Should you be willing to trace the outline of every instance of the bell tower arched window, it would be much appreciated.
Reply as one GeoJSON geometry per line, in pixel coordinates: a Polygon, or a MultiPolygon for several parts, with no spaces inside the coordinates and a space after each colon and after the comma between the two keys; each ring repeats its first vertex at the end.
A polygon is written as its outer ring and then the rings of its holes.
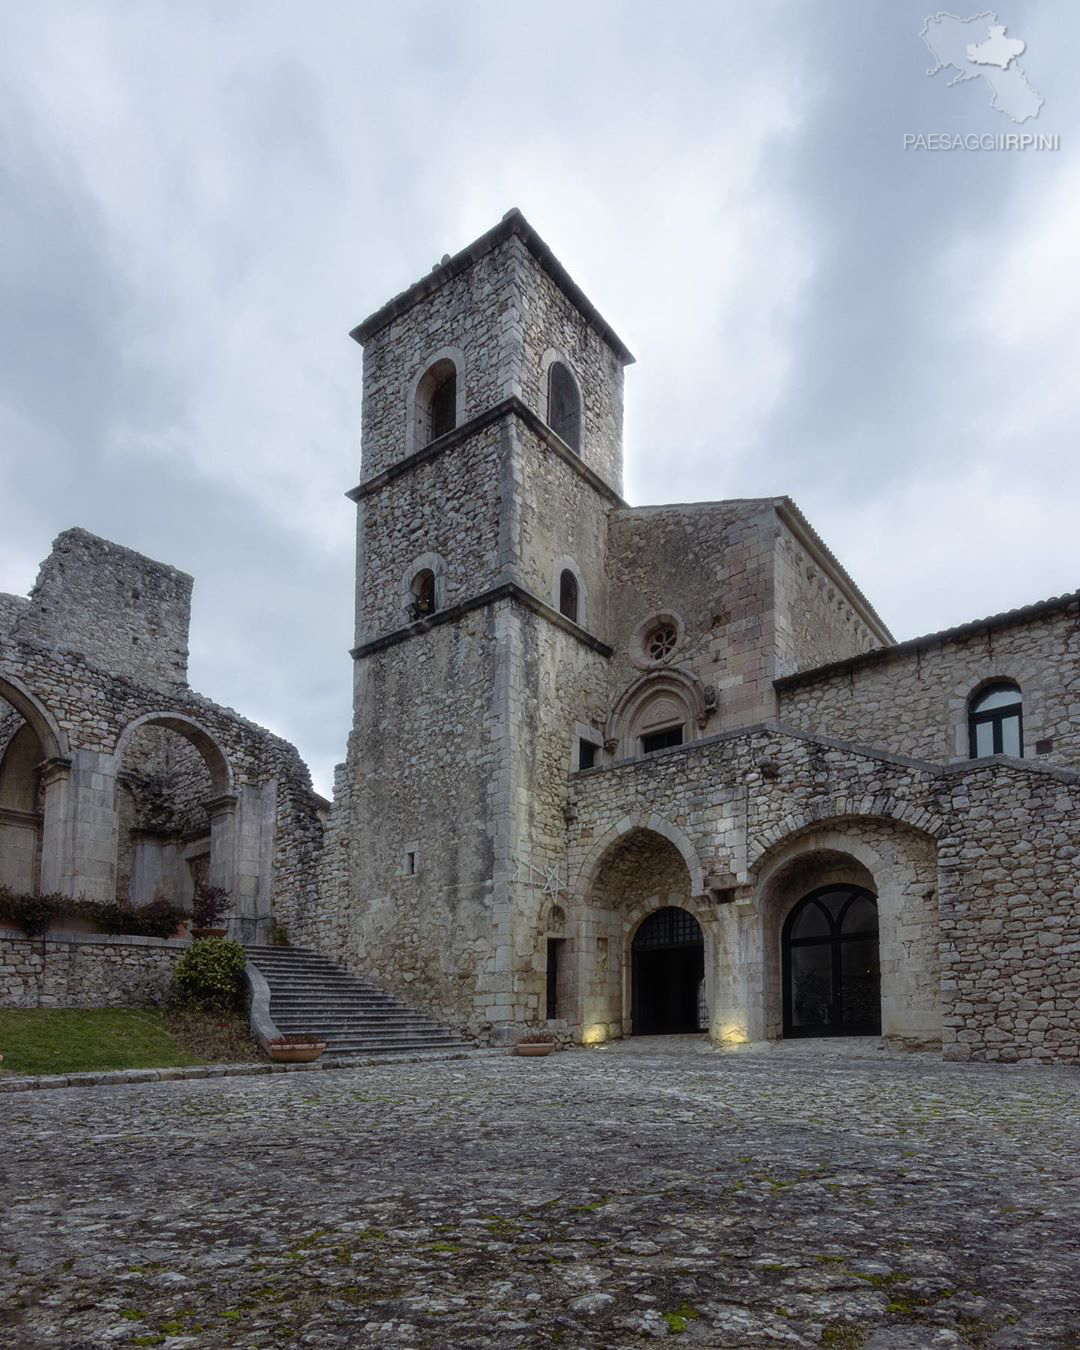
{"type": "Polygon", "coordinates": [[[419,449],[454,429],[457,423],[457,369],[453,361],[444,357],[429,368],[417,387],[415,414],[415,448],[419,449]]]}
{"type": "Polygon", "coordinates": [[[548,377],[548,424],[557,435],[577,453],[581,454],[581,399],[576,382],[568,367],[561,362],[555,360],[549,368],[548,377]]]}
{"type": "Polygon", "coordinates": [[[425,568],[418,572],[411,583],[412,601],[412,610],[414,618],[421,618],[434,612],[437,607],[436,580],[433,570],[425,568]]]}
{"type": "Polygon", "coordinates": [[[983,688],[972,700],[969,706],[969,742],[971,759],[1001,754],[1019,758],[1023,756],[1022,697],[1020,688],[1014,683],[1001,681],[983,688]]]}

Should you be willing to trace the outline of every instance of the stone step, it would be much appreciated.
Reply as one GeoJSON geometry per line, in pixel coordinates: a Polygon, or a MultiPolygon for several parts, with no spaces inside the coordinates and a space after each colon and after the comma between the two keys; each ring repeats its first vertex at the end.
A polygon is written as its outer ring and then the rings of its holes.
{"type": "Polygon", "coordinates": [[[469,1050],[470,1046],[459,1035],[318,953],[303,949],[249,946],[246,955],[266,980],[270,994],[270,1018],[283,1034],[313,1034],[326,1041],[331,1054],[359,1054],[414,1050],[441,1051],[469,1050]]]}

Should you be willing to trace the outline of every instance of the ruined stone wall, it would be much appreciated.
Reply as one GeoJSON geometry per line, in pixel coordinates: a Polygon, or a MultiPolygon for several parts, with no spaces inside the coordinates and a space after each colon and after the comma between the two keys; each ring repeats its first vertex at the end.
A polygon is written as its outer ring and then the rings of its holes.
{"type": "Polygon", "coordinates": [[[607,559],[610,601],[608,636],[615,650],[610,673],[612,702],[646,671],[630,659],[631,637],[636,627],[651,614],[673,611],[684,625],[682,639],[667,664],[690,667],[703,682],[719,689],[719,708],[707,729],[711,731],[755,723],[772,714],[775,640],[773,621],[774,594],[773,565],[777,523],[772,505],[760,502],[730,502],[636,508],[611,512],[607,559]]]}
{"type": "Polygon", "coordinates": [[[837,582],[781,523],[779,527],[775,571],[776,675],[781,676],[846,658],[882,645],[880,640],[857,613],[837,582]]]}
{"type": "MultiPolygon", "coordinates": [[[[101,666],[67,641],[25,636],[20,625],[14,633],[0,634],[0,691],[8,676],[13,699],[22,685],[58,728],[46,753],[59,755],[51,793],[46,791],[40,875],[43,888],[109,899],[136,873],[141,844],[128,833],[133,829],[160,836],[160,858],[142,849],[144,900],[162,883],[182,903],[191,895],[187,854],[216,829],[216,858],[209,880],[232,889],[238,936],[251,939],[278,905],[294,919],[314,909],[315,862],[321,847],[322,827],[308,772],[291,745],[182,685],[142,681],[146,669],[139,659],[122,672],[101,666]],[[160,715],[173,720],[166,729],[144,723],[127,740],[125,755],[117,755],[122,736],[141,718],[160,715]],[[217,802],[218,825],[213,828],[204,808],[209,797],[217,802]],[[128,772],[128,789],[115,787],[117,770],[128,772]]],[[[89,583],[81,567],[96,552],[104,556],[103,603],[118,605],[113,586],[134,554],[75,530],[62,537],[42,573],[48,584],[39,590],[36,611],[56,622],[83,594],[89,583]],[[74,567],[73,597],[61,585],[74,567]]],[[[177,613],[162,600],[159,608],[166,653],[175,649],[177,613]]],[[[176,578],[177,594],[186,593],[187,578],[144,559],[149,577],[176,578]]],[[[119,660],[121,648],[107,643],[102,659],[119,660]]],[[[50,738],[47,722],[38,717],[43,737],[50,738]]]]}
{"type": "Polygon", "coordinates": [[[938,762],[968,758],[967,708],[973,692],[995,679],[1014,680],[1022,689],[1025,756],[1064,766],[1080,767],[1080,616],[1074,606],[1027,620],[895,652],[885,652],[864,664],[778,684],[778,718],[786,725],[938,762]],[[1036,748],[1043,740],[1051,743],[1043,751],[1036,748]]]}
{"type": "Polygon", "coordinates": [[[10,632],[27,608],[29,603],[26,597],[8,594],[0,592],[0,634],[5,634],[10,632]]]}
{"type": "Polygon", "coordinates": [[[27,604],[15,623],[16,636],[77,651],[98,668],[131,678],[153,688],[168,689],[186,685],[192,579],[185,574],[78,528],[59,535],[48,558],[43,563],[27,604]]]}
{"type": "Polygon", "coordinates": [[[165,940],[131,936],[98,937],[79,934],[43,939],[28,939],[0,930],[0,1006],[19,1008],[74,1008],[159,1006],[166,1000],[177,960],[189,944],[186,940],[165,940]]]}

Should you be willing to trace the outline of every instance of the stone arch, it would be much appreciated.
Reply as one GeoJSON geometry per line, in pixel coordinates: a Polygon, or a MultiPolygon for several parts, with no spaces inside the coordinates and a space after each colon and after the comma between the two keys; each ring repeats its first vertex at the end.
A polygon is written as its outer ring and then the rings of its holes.
{"type": "Polygon", "coordinates": [[[651,707],[669,715],[667,721],[683,720],[683,742],[688,743],[698,738],[715,707],[715,691],[705,686],[695,674],[680,667],[671,667],[651,672],[641,677],[626,689],[614,706],[605,728],[605,743],[618,759],[634,758],[640,753],[639,740],[643,722],[651,707]]]}
{"type": "Polygon", "coordinates": [[[431,441],[424,423],[425,415],[422,386],[434,369],[445,362],[453,366],[455,377],[455,427],[461,426],[465,419],[465,355],[459,347],[444,346],[426,357],[414,375],[408,388],[406,414],[406,443],[411,453],[420,450],[431,441]]]}
{"type": "MultiPolygon", "coordinates": [[[[705,888],[704,872],[694,847],[683,832],[658,816],[645,813],[621,821],[598,840],[581,870],[573,896],[568,929],[575,966],[576,1005],[581,1037],[587,1044],[632,1033],[633,984],[632,939],[643,921],[654,911],[670,907],[687,910],[704,933],[706,992],[712,992],[711,969],[716,960],[715,923],[703,895],[705,888]]],[[[700,974],[695,977],[694,998],[700,974]]]]}
{"type": "Polygon", "coordinates": [[[139,906],[159,897],[187,907],[197,883],[208,883],[234,893],[236,861],[237,797],[233,795],[233,775],[226,753],[215,736],[197,720],[175,711],[156,711],[135,718],[121,731],[110,759],[113,782],[113,859],[117,883],[128,886],[127,898],[139,906]],[[190,749],[174,759],[180,747],[171,748],[166,737],[140,737],[140,733],[160,730],[179,736],[190,749]]]}
{"type": "Polygon", "coordinates": [[[748,837],[747,868],[752,875],[757,874],[775,852],[786,847],[800,835],[827,825],[850,820],[883,820],[903,825],[937,842],[944,838],[946,829],[941,817],[927,809],[886,796],[878,796],[858,798],[839,796],[825,800],[816,807],[804,812],[795,812],[748,837]]]}
{"type": "Polygon", "coordinates": [[[681,854],[690,875],[692,896],[704,896],[707,892],[705,869],[693,844],[684,831],[655,813],[642,812],[624,818],[608,829],[591,848],[580,870],[574,893],[580,899],[586,898],[595,880],[605,856],[611,848],[632,831],[643,830],[659,835],[668,840],[681,854]]]}
{"type": "Polygon", "coordinates": [[[69,746],[66,734],[53,715],[20,679],[8,671],[0,674],[0,697],[22,718],[22,726],[0,752],[0,765],[23,731],[35,738],[39,752],[35,788],[35,808],[21,820],[12,815],[0,829],[7,837],[0,840],[0,847],[11,864],[10,869],[0,870],[0,879],[17,889],[57,892],[64,883],[68,846],[68,820],[69,746]]]}
{"type": "Polygon", "coordinates": [[[0,672],[0,699],[10,704],[35,731],[46,758],[66,757],[69,752],[66,734],[49,711],[21,680],[7,672],[0,672]]]}
{"type": "Polygon", "coordinates": [[[782,1034],[782,929],[788,917],[807,895],[828,885],[862,887],[876,897],[878,912],[882,1035],[911,1042],[939,1040],[941,1029],[937,863],[937,841],[931,832],[880,811],[876,815],[848,816],[810,822],[774,843],[755,863],[754,907],[750,920],[760,952],[757,977],[750,972],[749,1020],[755,1029],[750,1039],[771,1039],[782,1034]]]}
{"type": "Polygon", "coordinates": [[[147,726],[158,726],[177,733],[193,744],[200,754],[208,770],[214,790],[219,795],[231,794],[233,787],[233,778],[229,761],[217,739],[202,724],[183,714],[164,711],[143,714],[126,725],[119,735],[112,754],[113,773],[120,771],[125,751],[138,731],[147,726]]]}

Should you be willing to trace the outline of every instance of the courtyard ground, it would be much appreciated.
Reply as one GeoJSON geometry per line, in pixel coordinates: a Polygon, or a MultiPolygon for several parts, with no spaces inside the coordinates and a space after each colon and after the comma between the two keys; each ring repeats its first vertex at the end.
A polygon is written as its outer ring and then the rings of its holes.
{"type": "Polygon", "coordinates": [[[1074,1070],[945,1064],[929,1056],[846,1055],[833,1048],[722,1055],[693,1040],[670,1039],[525,1059],[504,1055],[313,1074],[29,1092],[0,1097],[0,1345],[81,1350],[109,1346],[640,1347],[672,1335],[688,1347],[822,1346],[892,1350],[967,1346],[1011,1350],[1080,1347],[1080,1076],[1074,1070]]]}

